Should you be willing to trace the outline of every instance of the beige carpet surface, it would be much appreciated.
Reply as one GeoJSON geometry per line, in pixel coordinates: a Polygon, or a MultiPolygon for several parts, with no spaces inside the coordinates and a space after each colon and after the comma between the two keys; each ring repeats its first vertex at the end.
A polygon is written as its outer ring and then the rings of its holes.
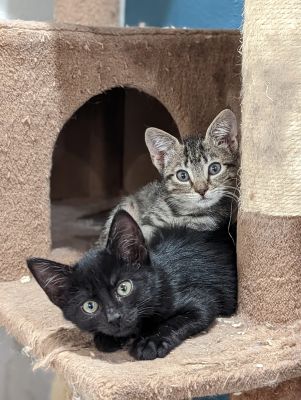
{"type": "MultiPolygon", "coordinates": [[[[104,354],[95,349],[89,335],[84,334],[63,319],[59,309],[50,303],[46,296],[34,281],[25,283],[17,282],[0,282],[0,324],[5,326],[25,347],[26,351],[37,358],[39,366],[51,366],[64,376],[80,396],[85,399],[116,399],[121,397],[126,400],[151,399],[182,399],[202,395],[236,392],[262,386],[273,385],[301,374],[301,341],[300,337],[301,323],[280,328],[270,324],[258,326],[253,326],[237,317],[229,319],[220,319],[209,333],[202,334],[185,342],[164,359],[159,359],[152,361],[134,361],[125,350],[110,354],[104,354]]],[[[55,252],[56,258],[62,258],[61,252],[55,252]]],[[[76,254],[71,254],[70,259],[74,258],[76,254]]]]}

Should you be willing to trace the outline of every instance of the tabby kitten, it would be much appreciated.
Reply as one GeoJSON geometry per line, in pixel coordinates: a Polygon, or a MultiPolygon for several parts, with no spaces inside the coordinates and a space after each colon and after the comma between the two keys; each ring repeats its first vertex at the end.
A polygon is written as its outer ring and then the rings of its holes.
{"type": "Polygon", "coordinates": [[[130,346],[130,353],[138,360],[149,360],[165,356],[187,338],[207,329],[218,315],[228,316],[235,312],[237,295],[236,280],[236,263],[235,248],[225,228],[212,232],[200,232],[184,227],[166,227],[158,230],[148,245],[138,225],[128,213],[122,210],[114,216],[106,247],[92,249],[74,266],[63,265],[53,261],[35,258],[28,260],[28,266],[37,281],[53,303],[61,308],[65,317],[83,330],[93,333],[97,349],[104,351],[115,351],[127,342],[130,346]]]}
{"type": "MultiPolygon", "coordinates": [[[[236,210],[237,192],[238,150],[236,118],[232,111],[225,109],[215,118],[208,129],[205,138],[199,137],[186,138],[181,144],[176,138],[161,130],[154,128],[148,128],[144,137],[154,165],[161,175],[161,180],[150,183],[134,194],[124,198],[121,202],[112,212],[105,226],[104,236],[107,237],[112,219],[117,210],[123,209],[130,213],[140,226],[148,241],[156,228],[172,224],[200,230],[214,230],[230,221],[232,212],[236,210]]],[[[231,220],[235,220],[234,214],[231,220]]]]}

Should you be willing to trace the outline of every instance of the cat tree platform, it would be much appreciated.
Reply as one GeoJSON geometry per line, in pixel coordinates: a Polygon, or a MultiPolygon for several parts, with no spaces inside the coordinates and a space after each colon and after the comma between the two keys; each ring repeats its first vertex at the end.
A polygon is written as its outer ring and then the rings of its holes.
{"type": "MultiPolygon", "coordinates": [[[[254,325],[238,317],[219,320],[209,333],[202,334],[185,342],[165,358],[152,361],[134,361],[125,350],[109,354],[98,352],[93,345],[90,336],[81,332],[63,319],[60,310],[50,303],[45,294],[35,282],[26,283],[16,282],[4,282],[0,284],[0,323],[25,346],[25,351],[37,358],[40,365],[52,367],[62,375],[72,388],[82,399],[97,400],[123,399],[127,400],[188,399],[196,396],[239,392],[265,386],[273,386],[284,381],[301,375],[301,343],[300,338],[301,322],[281,327],[270,324],[254,325]]],[[[67,249],[56,258],[62,261],[70,258],[67,249]]]]}

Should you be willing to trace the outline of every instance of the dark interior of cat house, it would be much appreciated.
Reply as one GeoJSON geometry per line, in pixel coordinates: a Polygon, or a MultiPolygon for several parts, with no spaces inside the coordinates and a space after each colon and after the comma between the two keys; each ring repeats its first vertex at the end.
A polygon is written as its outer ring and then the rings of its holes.
{"type": "Polygon", "coordinates": [[[51,180],[52,226],[52,244],[53,248],[62,247],[71,247],[83,251],[87,250],[98,238],[101,228],[110,210],[122,196],[135,191],[140,187],[158,177],[157,171],[153,166],[144,141],[144,132],[147,127],[154,126],[167,131],[176,136],[180,136],[177,127],[172,117],[167,110],[157,99],[135,89],[129,88],[115,88],[94,97],[82,105],[66,123],[59,136],[53,154],[53,160],[51,180]]]}

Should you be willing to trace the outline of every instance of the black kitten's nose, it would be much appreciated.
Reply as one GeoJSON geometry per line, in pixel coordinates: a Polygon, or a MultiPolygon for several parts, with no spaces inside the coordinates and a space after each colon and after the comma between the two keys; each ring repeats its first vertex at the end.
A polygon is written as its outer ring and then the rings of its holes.
{"type": "Polygon", "coordinates": [[[117,311],[111,311],[107,313],[107,318],[109,323],[111,323],[119,321],[121,316],[117,311]]]}

